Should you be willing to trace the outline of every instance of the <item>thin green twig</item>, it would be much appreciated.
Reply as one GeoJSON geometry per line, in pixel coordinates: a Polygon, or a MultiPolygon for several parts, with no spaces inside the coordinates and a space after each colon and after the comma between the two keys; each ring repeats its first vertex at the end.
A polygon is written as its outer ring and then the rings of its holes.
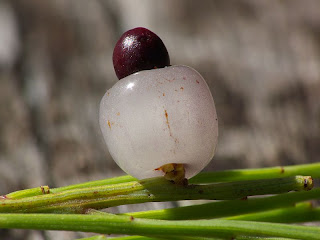
{"type": "Polygon", "coordinates": [[[104,240],[111,239],[106,237],[107,236],[101,235],[97,235],[95,236],[89,237],[77,239],[78,240],[104,240]]]}
{"type": "Polygon", "coordinates": [[[110,238],[110,240],[158,240],[158,238],[151,237],[139,236],[128,236],[124,237],[120,237],[110,238]]]}
{"type": "Polygon", "coordinates": [[[193,177],[190,181],[192,183],[203,183],[220,182],[241,181],[246,180],[261,179],[265,179],[285,177],[300,175],[312,176],[314,178],[320,178],[320,162],[316,163],[306,164],[289,166],[264,168],[250,169],[229,170],[213,172],[204,172],[193,177]]]}
{"type": "Polygon", "coordinates": [[[238,239],[236,240],[298,240],[300,239],[287,238],[271,237],[262,237],[246,236],[240,236],[236,238],[238,239]]]}
{"type": "Polygon", "coordinates": [[[301,203],[294,207],[284,208],[273,210],[263,212],[248,214],[235,216],[226,218],[226,219],[235,220],[257,221],[264,222],[290,223],[310,222],[315,221],[320,221],[320,208],[313,208],[311,203],[310,202],[306,203],[301,203]]]}
{"type": "Polygon", "coordinates": [[[20,191],[13,192],[4,196],[5,197],[12,199],[19,199],[27,197],[36,196],[52,193],[58,193],[63,192],[69,190],[73,190],[85,188],[96,187],[115,184],[126,183],[138,180],[128,175],[125,176],[123,176],[112,178],[100,180],[86,182],[84,183],[71,185],[63,187],[49,189],[49,187],[47,186],[42,186],[40,187],[23,190],[18,190],[20,191]]]}
{"type": "Polygon", "coordinates": [[[316,188],[307,192],[293,192],[262,198],[253,198],[246,200],[242,200],[222,201],[190,206],[181,207],[157,210],[153,210],[138,212],[124,213],[124,215],[128,215],[140,218],[146,218],[161,219],[172,220],[195,219],[204,219],[225,217],[268,210],[279,208],[294,206],[296,203],[316,199],[320,199],[320,188],[316,188]]]}
{"type": "Polygon", "coordinates": [[[20,199],[0,199],[0,212],[7,213],[17,212],[32,213],[42,212],[67,213],[84,213],[88,208],[100,209],[119,205],[148,202],[205,199],[217,200],[230,199],[240,199],[247,196],[270,194],[276,194],[290,191],[309,190],[313,187],[313,182],[310,177],[296,176],[293,177],[273,179],[220,183],[205,185],[193,185],[183,186],[171,183],[162,177],[142,180],[140,181],[95,187],[70,190],[54,194],[49,194],[20,199]]]}
{"type": "Polygon", "coordinates": [[[184,236],[209,237],[219,237],[254,236],[266,236],[305,239],[310,240],[319,240],[320,232],[320,227],[300,226],[274,223],[254,222],[235,220],[201,220],[173,221],[146,219],[137,219],[127,216],[105,215],[66,214],[0,214],[0,228],[14,228],[44,230],[59,230],[74,231],[91,232],[109,234],[125,234],[136,235],[159,236],[179,236],[183,233],[184,236]]]}
{"type": "MultiPolygon", "coordinates": [[[[223,240],[226,238],[215,238],[209,237],[211,238],[205,237],[195,237],[177,236],[172,236],[158,237],[154,237],[136,236],[129,236],[125,237],[120,237],[110,238],[110,240],[223,240]]],[[[229,237],[228,240],[230,240],[229,237]]]]}
{"type": "MultiPolygon", "coordinates": [[[[298,175],[312,176],[314,178],[320,178],[320,163],[313,163],[309,164],[297,165],[291,166],[275,167],[267,168],[247,169],[231,170],[211,172],[206,172],[200,173],[196,176],[190,179],[188,183],[195,184],[211,183],[220,182],[243,181],[249,180],[266,179],[274,178],[287,177],[298,175]]],[[[49,189],[49,187],[45,186],[29,189],[17,191],[6,195],[9,199],[20,199],[26,197],[36,196],[51,193],[57,193],[62,192],[68,190],[72,190],[84,188],[103,186],[110,184],[126,183],[138,180],[128,175],[118,177],[94,181],[62,187],[49,189]]]]}

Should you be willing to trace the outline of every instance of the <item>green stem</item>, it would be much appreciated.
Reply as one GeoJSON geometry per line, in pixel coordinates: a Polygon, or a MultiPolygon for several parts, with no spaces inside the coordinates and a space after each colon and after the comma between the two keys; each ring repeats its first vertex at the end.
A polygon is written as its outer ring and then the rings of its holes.
{"type": "Polygon", "coordinates": [[[50,193],[50,189],[49,186],[40,186],[40,187],[28,189],[16,191],[6,195],[2,196],[4,198],[14,199],[18,199],[35,196],[41,195],[48,194],[50,193]]]}
{"type": "Polygon", "coordinates": [[[170,182],[161,177],[157,178],[147,179],[135,182],[123,183],[98,187],[85,188],[66,191],[54,194],[49,194],[20,199],[0,199],[0,212],[6,213],[15,212],[22,212],[29,213],[44,212],[67,213],[82,213],[89,208],[100,209],[118,205],[148,202],[163,201],[190,200],[205,199],[217,200],[232,199],[240,199],[247,196],[284,193],[289,191],[310,190],[313,186],[313,180],[309,177],[296,176],[284,178],[223,183],[219,183],[207,185],[195,185],[181,186],[170,182]]]}
{"type": "MultiPolygon", "coordinates": [[[[312,176],[314,178],[320,178],[320,163],[313,163],[311,164],[307,164],[290,166],[266,168],[248,169],[231,170],[212,172],[206,172],[200,173],[196,176],[190,179],[189,182],[192,184],[198,184],[220,182],[241,181],[261,179],[268,179],[273,178],[288,177],[298,175],[312,176]]],[[[137,181],[134,177],[127,175],[113,178],[94,181],[57,188],[50,189],[50,193],[57,193],[62,192],[68,190],[72,190],[84,188],[95,187],[102,186],[110,184],[127,183],[128,182],[137,181]]],[[[5,196],[11,199],[17,199],[34,196],[41,195],[48,192],[46,190],[44,193],[41,187],[18,191],[11,193],[5,196]]]]}
{"type": "Polygon", "coordinates": [[[205,172],[201,173],[190,179],[190,183],[202,183],[221,182],[238,181],[258,179],[265,179],[285,177],[300,175],[312,176],[314,178],[320,178],[320,162],[317,163],[289,166],[265,168],[251,169],[228,170],[224,171],[212,172],[205,172]]]}
{"type": "Polygon", "coordinates": [[[215,238],[209,237],[211,238],[203,237],[195,237],[177,236],[173,236],[175,237],[169,236],[171,237],[167,236],[161,238],[157,237],[156,238],[154,237],[136,236],[129,236],[125,237],[119,237],[109,239],[111,240],[222,240],[226,238],[215,238]]]}
{"type": "Polygon", "coordinates": [[[242,200],[222,201],[196,205],[175,208],[156,210],[145,211],[139,212],[125,213],[124,215],[130,215],[139,218],[146,218],[161,219],[172,220],[195,219],[199,219],[218,218],[262,211],[278,208],[288,207],[292,206],[298,202],[306,201],[316,199],[320,199],[320,188],[316,188],[312,190],[307,192],[294,192],[273,196],[262,198],[254,198],[246,200],[242,200]]]}
{"type": "MultiPolygon", "coordinates": [[[[180,236],[176,236],[172,237],[171,235],[170,240],[209,240],[221,240],[221,238],[215,238],[197,237],[192,237],[180,236]]],[[[118,237],[113,239],[118,240],[143,240],[156,239],[143,236],[130,236],[128,237],[118,237]]],[[[93,209],[89,209],[86,213],[86,214],[95,215],[105,215],[120,216],[106,212],[104,212],[93,209]]],[[[167,240],[170,238],[167,236],[164,238],[155,238],[158,239],[167,240]]]]}
{"type": "Polygon", "coordinates": [[[178,221],[155,220],[149,219],[137,219],[127,216],[103,215],[64,214],[0,214],[0,228],[14,228],[44,230],[59,230],[74,231],[91,232],[109,234],[120,234],[156,236],[181,236],[182,232],[184,236],[207,237],[248,236],[267,236],[293,238],[313,240],[319,239],[320,231],[320,227],[299,226],[273,223],[269,223],[228,220],[200,220],[178,221]]]}
{"type": "Polygon", "coordinates": [[[119,237],[109,239],[111,240],[156,240],[154,239],[159,240],[156,238],[148,237],[140,236],[129,236],[125,237],[119,237]]]}
{"type": "Polygon", "coordinates": [[[95,236],[89,237],[78,239],[76,240],[105,240],[110,239],[103,235],[97,235],[95,236]]]}
{"type": "Polygon", "coordinates": [[[57,193],[62,192],[68,190],[75,190],[85,188],[96,187],[114,184],[125,183],[126,183],[138,180],[128,175],[124,176],[100,180],[87,182],[86,183],[76,184],[63,187],[49,189],[49,187],[47,186],[42,186],[40,187],[23,190],[16,191],[6,195],[4,197],[12,199],[20,199],[26,197],[36,196],[51,193],[57,193]]]}
{"type": "Polygon", "coordinates": [[[268,211],[264,212],[249,214],[235,216],[226,218],[226,219],[235,220],[257,221],[262,222],[266,222],[289,223],[294,223],[305,222],[320,221],[320,208],[313,208],[311,203],[302,203],[294,207],[285,208],[273,210],[268,211]]]}
{"type": "Polygon", "coordinates": [[[248,236],[250,237],[246,236],[240,236],[236,238],[238,239],[236,240],[297,240],[299,239],[287,238],[271,237],[258,237],[248,236]]]}
{"type": "Polygon", "coordinates": [[[115,237],[109,238],[103,235],[96,235],[98,236],[94,236],[85,238],[77,239],[78,240],[108,240],[106,239],[115,240],[221,240],[221,238],[215,238],[197,237],[184,237],[186,236],[178,237],[180,236],[170,237],[166,236],[161,238],[157,237],[136,236],[115,237]]]}

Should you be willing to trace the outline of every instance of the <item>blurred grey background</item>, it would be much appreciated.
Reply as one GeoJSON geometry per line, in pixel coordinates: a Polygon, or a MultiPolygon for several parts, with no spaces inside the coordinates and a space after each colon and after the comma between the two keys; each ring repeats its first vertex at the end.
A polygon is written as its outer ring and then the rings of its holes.
{"type": "MultiPolygon", "coordinates": [[[[188,65],[198,70],[208,82],[214,97],[219,118],[219,143],[215,157],[206,170],[259,167],[293,164],[320,161],[320,0],[266,1],[241,0],[237,1],[130,0],[68,0],[39,1],[35,0],[1,0],[0,5],[0,195],[20,189],[45,185],[53,187],[116,176],[124,174],[113,161],[107,151],[98,124],[98,109],[100,100],[106,90],[117,81],[112,64],[113,47],[122,33],[131,28],[140,26],[148,28],[160,36],[166,45],[171,58],[171,63],[188,65]]],[[[0,239],[70,239],[86,236],[80,233],[21,231],[1,230],[0,239]]]]}

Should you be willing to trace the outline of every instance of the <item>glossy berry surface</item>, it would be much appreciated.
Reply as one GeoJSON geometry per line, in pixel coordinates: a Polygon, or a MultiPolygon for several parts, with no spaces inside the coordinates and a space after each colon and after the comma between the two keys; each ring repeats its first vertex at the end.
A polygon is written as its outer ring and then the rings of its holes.
{"type": "Polygon", "coordinates": [[[156,34],[145,28],[139,27],[130,30],[124,33],[120,38],[116,44],[113,54],[113,63],[116,75],[120,79],[139,71],[145,70],[149,70],[158,68],[162,68],[170,65],[170,61],[168,52],[164,44],[160,38],[156,34]]]}
{"type": "Polygon", "coordinates": [[[209,88],[202,76],[192,68],[185,66],[172,66],[164,68],[142,71],[124,78],[107,91],[101,101],[99,121],[102,133],[110,153],[117,164],[128,174],[140,179],[164,175],[162,167],[167,164],[183,164],[186,178],[190,178],[202,170],[210,161],[214,154],[218,137],[218,121],[214,101],[209,88]]]}

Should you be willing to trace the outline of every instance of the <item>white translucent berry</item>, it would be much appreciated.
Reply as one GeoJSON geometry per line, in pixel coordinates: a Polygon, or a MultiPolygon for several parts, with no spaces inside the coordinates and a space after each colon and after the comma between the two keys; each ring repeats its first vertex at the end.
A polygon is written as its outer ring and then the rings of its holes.
{"type": "Polygon", "coordinates": [[[127,173],[139,179],[163,175],[162,171],[154,170],[164,165],[171,163],[180,163],[184,164],[187,179],[200,172],[210,161],[214,154],[217,142],[218,132],[218,124],[215,106],[211,93],[205,81],[197,71],[187,66],[174,66],[164,68],[142,71],[128,76],[120,80],[110,89],[106,93],[102,99],[100,106],[100,126],[107,146],[111,155],[118,165],[127,173]]]}

